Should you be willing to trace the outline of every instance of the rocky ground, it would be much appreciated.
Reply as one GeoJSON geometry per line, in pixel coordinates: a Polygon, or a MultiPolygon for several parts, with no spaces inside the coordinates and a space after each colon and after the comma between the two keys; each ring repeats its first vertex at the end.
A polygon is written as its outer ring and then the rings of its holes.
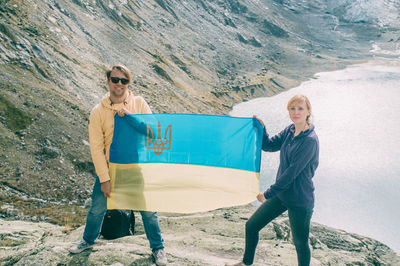
{"type": "MultiPolygon", "coordinates": [[[[136,212],[136,231],[135,235],[113,240],[99,239],[93,249],[76,255],[69,254],[68,248],[82,237],[83,227],[71,231],[64,227],[46,223],[38,223],[19,221],[7,221],[0,218],[0,265],[7,265],[154,265],[152,260],[148,242],[144,233],[140,215],[136,212]]],[[[244,243],[244,226],[247,219],[255,210],[255,206],[246,206],[221,209],[210,212],[191,215],[184,215],[160,214],[160,219],[166,250],[170,265],[223,265],[240,259],[243,253],[244,243]]],[[[349,233],[313,223],[311,229],[312,265],[400,265],[400,257],[386,246],[372,239],[349,233]]],[[[286,215],[270,223],[261,233],[254,265],[296,265],[296,253],[290,237],[288,219],[286,215]]]]}

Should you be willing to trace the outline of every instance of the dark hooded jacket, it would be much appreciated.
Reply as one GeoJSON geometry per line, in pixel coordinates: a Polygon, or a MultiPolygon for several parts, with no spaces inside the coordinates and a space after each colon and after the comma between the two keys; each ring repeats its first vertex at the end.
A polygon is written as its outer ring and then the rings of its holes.
{"type": "Polygon", "coordinates": [[[305,207],[314,205],[314,185],[312,180],[319,163],[319,141],[312,124],[308,130],[301,132],[298,136],[294,137],[294,132],[295,127],[293,123],[274,137],[270,138],[264,127],[262,150],[272,152],[280,150],[280,163],[275,183],[268,188],[264,193],[265,198],[268,199],[276,196],[287,206],[305,207]]]}

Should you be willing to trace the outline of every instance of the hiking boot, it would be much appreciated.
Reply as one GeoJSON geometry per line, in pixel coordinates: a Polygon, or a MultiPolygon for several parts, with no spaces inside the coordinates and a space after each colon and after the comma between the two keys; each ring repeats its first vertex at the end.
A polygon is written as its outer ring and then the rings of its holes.
{"type": "Polygon", "coordinates": [[[69,249],[70,253],[76,254],[80,253],[85,250],[93,247],[94,244],[90,244],[84,240],[83,239],[74,246],[69,249]]]}
{"type": "Polygon", "coordinates": [[[152,252],[152,256],[154,257],[155,263],[158,266],[162,266],[167,265],[168,262],[165,254],[164,249],[159,249],[152,252]]]}

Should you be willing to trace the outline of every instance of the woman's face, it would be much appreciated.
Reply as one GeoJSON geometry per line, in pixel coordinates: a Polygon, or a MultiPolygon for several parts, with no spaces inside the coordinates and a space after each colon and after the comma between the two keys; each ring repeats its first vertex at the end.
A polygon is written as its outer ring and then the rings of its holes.
{"type": "Polygon", "coordinates": [[[310,113],[304,100],[301,102],[293,102],[289,108],[289,115],[294,124],[301,124],[306,123],[306,120],[310,113]]]}

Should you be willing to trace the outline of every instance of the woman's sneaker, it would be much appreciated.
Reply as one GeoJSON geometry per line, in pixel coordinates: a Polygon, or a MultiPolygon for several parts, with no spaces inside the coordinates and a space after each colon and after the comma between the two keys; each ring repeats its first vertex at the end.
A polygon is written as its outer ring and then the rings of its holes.
{"type": "Polygon", "coordinates": [[[84,240],[83,239],[74,246],[69,249],[70,253],[76,254],[80,253],[85,250],[93,247],[94,244],[90,244],[84,240]]]}
{"type": "Polygon", "coordinates": [[[155,264],[158,266],[162,266],[167,265],[168,262],[165,254],[164,249],[159,249],[152,252],[153,258],[154,256],[155,264]]]}

